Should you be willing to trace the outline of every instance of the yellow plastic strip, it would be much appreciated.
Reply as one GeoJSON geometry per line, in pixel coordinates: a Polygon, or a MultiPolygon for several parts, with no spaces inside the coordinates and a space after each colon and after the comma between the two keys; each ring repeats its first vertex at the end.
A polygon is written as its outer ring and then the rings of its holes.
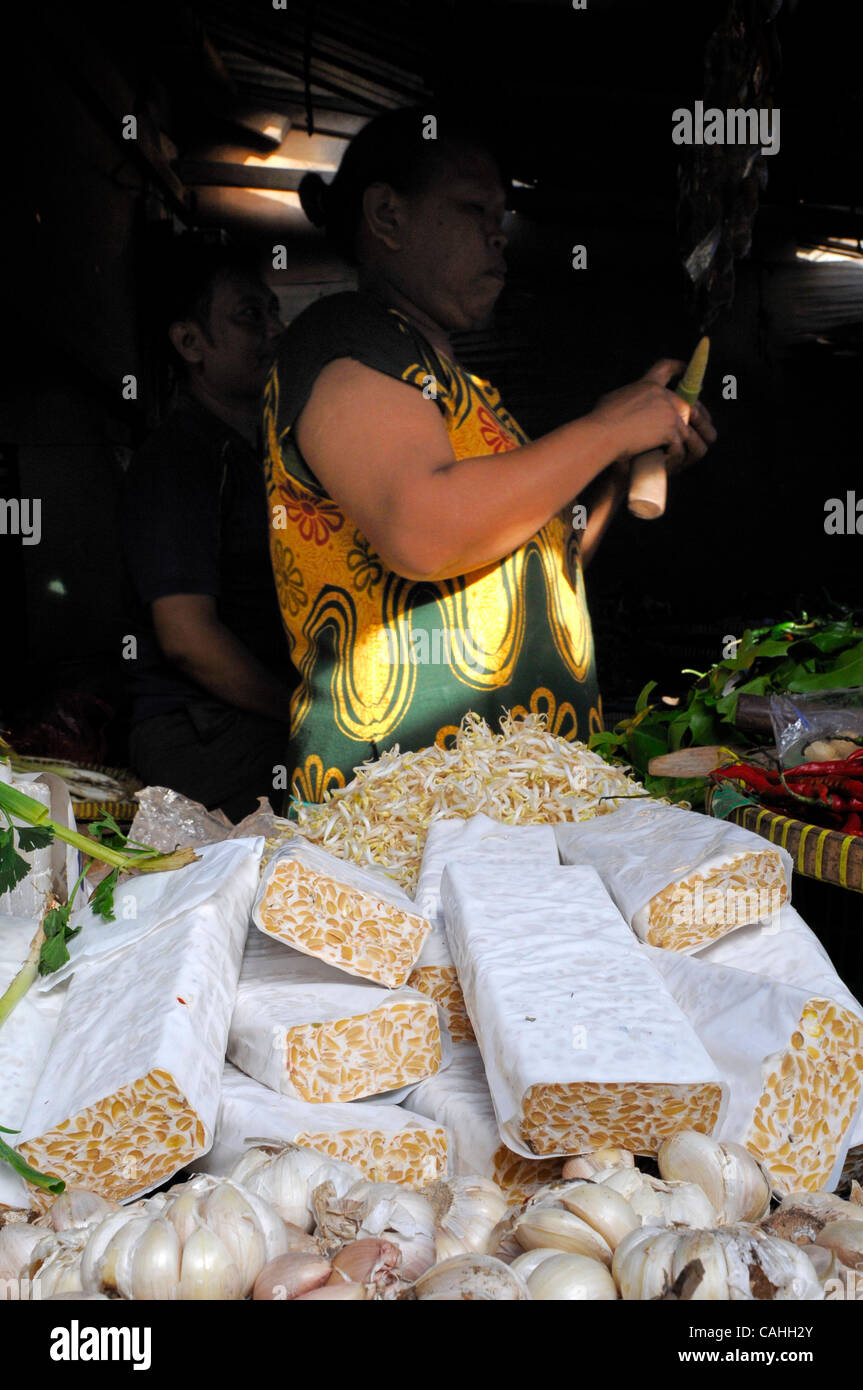
{"type": "Polygon", "coordinates": [[[797,851],[797,863],[798,871],[805,874],[804,861],[805,863],[805,849],[806,841],[810,832],[815,828],[809,823],[803,825],[797,851]]]}
{"type": "Polygon", "coordinates": [[[847,887],[847,863],[852,841],[857,837],[849,836],[845,836],[840,850],[838,872],[839,882],[842,887],[847,887]]]}
{"type": "Polygon", "coordinates": [[[824,844],[826,839],[832,832],[828,829],[823,829],[818,838],[816,847],[815,864],[815,876],[820,879],[821,875],[824,844]]]}

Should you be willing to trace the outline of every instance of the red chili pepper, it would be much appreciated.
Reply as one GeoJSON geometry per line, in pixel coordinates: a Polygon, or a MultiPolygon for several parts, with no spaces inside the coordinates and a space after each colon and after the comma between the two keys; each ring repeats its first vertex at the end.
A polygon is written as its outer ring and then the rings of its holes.
{"type": "Polygon", "coordinates": [[[720,780],[739,780],[754,790],[761,792],[771,792],[777,790],[778,780],[775,773],[746,764],[733,764],[714,771],[713,778],[720,780]]]}
{"type": "Polygon", "coordinates": [[[863,834],[863,820],[859,811],[852,811],[840,828],[843,833],[856,835],[863,834]]]}

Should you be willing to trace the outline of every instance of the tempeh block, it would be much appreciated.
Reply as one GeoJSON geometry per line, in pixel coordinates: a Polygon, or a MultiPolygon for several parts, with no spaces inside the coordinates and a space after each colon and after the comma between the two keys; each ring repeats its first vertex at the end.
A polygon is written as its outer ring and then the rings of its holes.
{"type": "MultiPolygon", "coordinates": [[[[221,1073],[251,905],[257,888],[259,847],[240,840],[217,848],[225,866],[216,894],[106,958],[80,964],[73,975],[42,1073],[30,1101],[18,1147],[33,1167],[62,1177],[70,1185],[87,1187],[114,1201],[132,1198],[165,1181],[210,1147],[219,1104],[221,1073]]],[[[207,862],[164,875],[166,881],[185,873],[193,883],[207,862]]]]}
{"type": "Polygon", "coordinates": [[[786,852],[745,829],[683,808],[661,806],[652,801],[644,806],[633,804],[587,824],[557,825],[555,831],[562,861],[567,864],[589,864],[596,868],[617,906],[642,942],[680,952],[696,951],[741,927],[775,916],[789,897],[790,859],[786,852]]]}
{"type": "Polygon", "coordinates": [[[311,1102],[342,1103],[395,1091],[399,1093],[437,1071],[444,1059],[437,1004],[408,987],[393,991],[356,979],[253,932],[247,945],[228,1042],[228,1059],[253,1078],[284,1095],[311,1102]]]}
{"type": "Polygon", "coordinates": [[[719,1074],[656,970],[611,901],[596,871],[589,868],[511,868],[497,864],[448,867],[443,876],[442,891],[448,939],[484,1062],[503,1140],[523,1157],[570,1155],[616,1145],[638,1153],[655,1154],[665,1137],[684,1127],[712,1133],[722,1112],[723,1088],[719,1074]]]}
{"type": "Polygon", "coordinates": [[[308,1103],[281,1096],[226,1063],[222,1081],[222,1096],[213,1149],[194,1165],[196,1170],[225,1175],[250,1145],[259,1140],[291,1142],[356,1165],[372,1180],[399,1182],[416,1187],[446,1176],[449,1168],[450,1138],[444,1127],[397,1105],[358,1101],[347,1104],[308,1103]]]}
{"type": "Polygon", "coordinates": [[[347,973],[393,988],[405,985],[430,930],[430,923],[415,912],[411,901],[386,875],[346,863],[298,837],[272,858],[263,877],[252,917],[258,929],[307,955],[313,956],[347,973]]]}

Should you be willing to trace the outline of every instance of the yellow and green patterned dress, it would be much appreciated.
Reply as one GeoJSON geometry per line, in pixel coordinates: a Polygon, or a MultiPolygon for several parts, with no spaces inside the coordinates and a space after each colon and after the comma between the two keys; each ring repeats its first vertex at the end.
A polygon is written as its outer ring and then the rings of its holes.
{"type": "Polygon", "coordinates": [[[358,764],[397,744],[402,752],[450,740],[465,713],[473,709],[495,728],[503,710],[546,713],[550,730],[567,740],[583,739],[602,726],[591,629],[576,536],[568,512],[558,514],[510,556],[469,574],[437,582],[408,580],[387,569],[364,535],[314,477],[295,443],[294,427],[325,364],[346,356],[420,389],[441,411],[456,459],[509,451],[529,442],[490,384],[438,353],[405,317],[362,292],[325,297],[303,312],[286,331],[264,397],[272,565],[282,616],[299,682],[292,699],[290,784],[296,798],[320,802],[327,790],[346,785],[358,764]]]}

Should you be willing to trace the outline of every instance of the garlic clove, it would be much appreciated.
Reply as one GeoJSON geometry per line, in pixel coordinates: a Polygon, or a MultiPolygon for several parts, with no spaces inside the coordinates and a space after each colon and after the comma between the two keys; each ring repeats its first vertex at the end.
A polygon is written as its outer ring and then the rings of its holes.
{"type": "Polygon", "coordinates": [[[102,1220],[90,1233],[83,1253],[81,1265],[82,1285],[84,1291],[88,1293],[103,1292],[101,1269],[104,1254],[112,1239],[130,1220],[129,1212],[121,1209],[102,1220]]]}
{"type": "Polygon", "coordinates": [[[240,1274],[243,1298],[250,1292],[258,1275],[267,1263],[265,1239],[251,1207],[242,1194],[241,1189],[229,1182],[218,1186],[204,1201],[201,1208],[201,1217],[210,1230],[218,1236],[240,1274]]]}
{"type": "Polygon", "coordinates": [[[287,1254],[274,1259],[261,1270],[254,1284],[253,1299],[257,1301],[284,1301],[296,1298],[325,1284],[333,1271],[330,1262],[319,1255],[305,1254],[287,1254]]]}
{"type": "Polygon", "coordinates": [[[181,1260],[179,1239],[173,1225],[166,1219],[158,1216],[151,1219],[135,1245],[131,1262],[131,1296],[136,1300],[152,1301],[159,1300],[171,1301],[176,1299],[180,1280],[180,1266],[181,1260]]]}
{"type": "Polygon", "coordinates": [[[339,1285],[332,1285],[328,1284],[314,1289],[302,1295],[298,1295],[294,1301],[331,1300],[351,1301],[369,1299],[369,1294],[365,1285],[358,1283],[343,1283],[339,1285]]]}
{"type": "Polygon", "coordinates": [[[581,1188],[564,1195],[561,1199],[566,1209],[588,1223],[606,1242],[613,1252],[621,1239],[632,1230],[641,1226],[641,1220],[627,1200],[613,1189],[599,1184],[586,1184],[581,1188]]]}
{"type": "Polygon", "coordinates": [[[130,1299],[134,1298],[132,1283],[132,1264],[136,1244],[149,1227],[150,1218],[144,1216],[128,1217],[124,1224],[117,1229],[105,1247],[100,1264],[99,1271],[102,1292],[118,1292],[123,1298],[130,1299]]]}
{"type": "Polygon", "coordinates": [[[863,1269],[863,1221],[842,1219],[827,1222],[816,1237],[814,1244],[833,1250],[844,1265],[855,1270],[863,1269]]]}
{"type": "MultiPolygon", "coordinates": [[[[650,1179],[659,1203],[663,1223],[669,1225],[676,1224],[685,1225],[695,1228],[711,1228],[717,1224],[717,1215],[712,1203],[701,1187],[694,1183],[674,1180],[664,1182],[654,1179],[650,1179]]],[[[637,1202],[633,1200],[632,1206],[637,1209],[637,1202]]]]}
{"type": "Polygon", "coordinates": [[[169,1195],[169,1200],[164,1209],[164,1214],[173,1224],[182,1247],[200,1224],[200,1209],[207,1197],[200,1187],[189,1184],[176,1185],[169,1195]]]}
{"type": "Polygon", "coordinates": [[[563,1253],[557,1247],[535,1247],[534,1249],[522,1253],[509,1264],[509,1268],[513,1270],[526,1280],[530,1275],[543,1261],[563,1253]]]}
{"type": "Polygon", "coordinates": [[[586,1301],[606,1301],[617,1300],[618,1292],[613,1279],[606,1266],[600,1262],[581,1255],[562,1253],[540,1263],[527,1278],[527,1286],[534,1300],[543,1301],[581,1300],[586,1301]]]}
{"type": "Polygon", "coordinates": [[[623,1299],[629,1301],[637,1301],[655,1297],[663,1293],[669,1281],[672,1261],[678,1233],[671,1233],[661,1226],[647,1226],[640,1229],[635,1229],[622,1239],[615,1251],[612,1263],[612,1274],[623,1299]]]}
{"type": "Polygon", "coordinates": [[[422,1275],[402,1297],[424,1300],[432,1298],[438,1301],[479,1301],[530,1300],[531,1296],[524,1279],[501,1261],[486,1255],[458,1256],[440,1263],[422,1275]]]}
{"type": "Polygon", "coordinates": [[[589,1256],[611,1266],[612,1251],[605,1239],[586,1222],[561,1206],[549,1207],[531,1207],[519,1218],[514,1227],[514,1234],[520,1246],[525,1250],[553,1245],[563,1251],[589,1256]]]}
{"type": "Polygon", "coordinates": [[[23,1221],[5,1224],[0,1231],[0,1279],[13,1280],[23,1276],[30,1262],[34,1250],[45,1237],[45,1231],[23,1221]]]}
{"type": "Polygon", "coordinates": [[[238,1300],[243,1297],[243,1283],[241,1274],[221,1240],[204,1225],[199,1225],[183,1243],[178,1296],[181,1301],[238,1300]]]}
{"type": "Polygon", "coordinates": [[[399,1270],[401,1263],[401,1250],[392,1242],[375,1238],[363,1238],[344,1246],[332,1260],[333,1274],[328,1282],[332,1284],[339,1280],[373,1286],[379,1291],[400,1283],[399,1270]]]}
{"type": "MultiPolygon", "coordinates": [[[[283,1223],[285,1230],[285,1242],[284,1251],[275,1253],[302,1253],[321,1254],[320,1248],[316,1238],[298,1227],[287,1223],[283,1223]]],[[[274,1254],[268,1258],[275,1258],[274,1254]]]]}
{"type": "Polygon", "coordinates": [[[717,1232],[708,1230],[679,1231],[670,1273],[671,1282],[677,1279],[687,1266],[695,1260],[699,1260],[703,1268],[702,1278],[690,1294],[691,1301],[705,1301],[728,1300],[728,1268],[724,1246],[717,1232]]]}
{"type": "Polygon", "coordinates": [[[663,1179],[694,1183],[706,1194],[716,1214],[717,1224],[731,1224],[741,1221],[758,1221],[769,1211],[772,1188],[756,1159],[742,1146],[718,1141],[708,1135],[686,1129],[664,1141],[658,1154],[658,1165],[663,1179]]]}
{"type": "Polygon", "coordinates": [[[72,1187],[65,1190],[53,1201],[46,1214],[52,1228],[57,1231],[91,1225],[119,1208],[117,1203],[109,1201],[98,1194],[83,1188],[72,1187]]]}
{"type": "MultiPolygon", "coordinates": [[[[438,1228],[435,1235],[435,1262],[439,1263],[450,1258],[471,1253],[465,1242],[445,1230],[438,1228]]],[[[491,1249],[485,1249],[478,1253],[492,1253],[491,1249]]],[[[490,1237],[487,1244],[492,1245],[490,1237]]]]}
{"type": "Polygon", "coordinates": [[[564,1163],[561,1176],[566,1180],[581,1178],[594,1179],[599,1172],[622,1167],[634,1167],[634,1154],[624,1149],[613,1147],[607,1147],[589,1153],[568,1158],[564,1163]]]}

